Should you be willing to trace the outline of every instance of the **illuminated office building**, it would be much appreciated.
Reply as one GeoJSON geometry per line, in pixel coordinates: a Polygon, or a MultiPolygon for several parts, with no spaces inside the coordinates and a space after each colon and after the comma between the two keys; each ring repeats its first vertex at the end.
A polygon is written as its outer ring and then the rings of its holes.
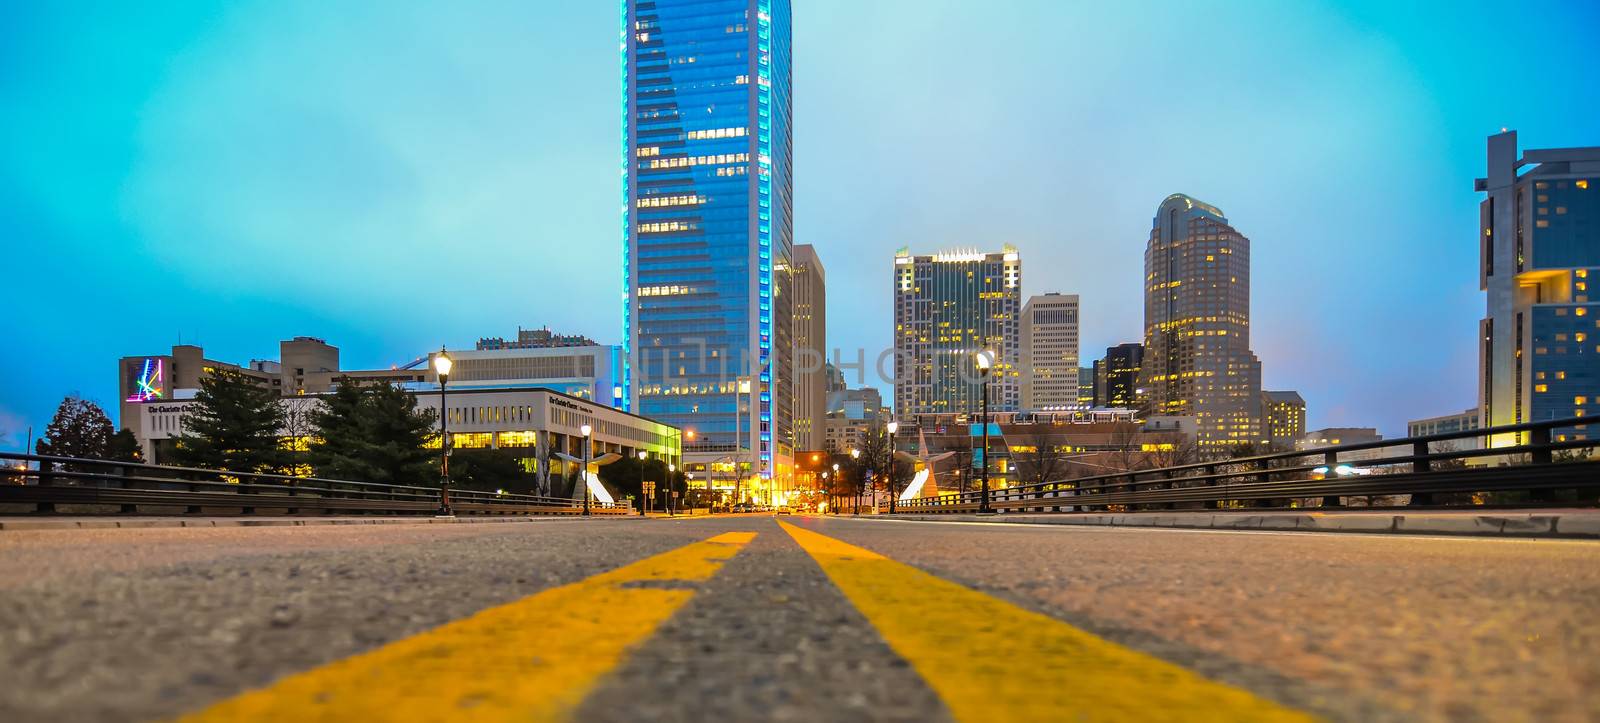
{"type": "Polygon", "coordinates": [[[794,445],[797,450],[820,450],[824,442],[828,389],[830,381],[827,365],[826,322],[826,293],[824,269],[813,245],[795,245],[792,270],[794,345],[794,445]]]}
{"type": "Polygon", "coordinates": [[[1023,307],[1020,326],[1021,334],[1021,405],[1023,409],[1038,409],[1049,407],[1077,406],[1079,402],[1079,296],[1048,293],[1031,297],[1023,307]]]}
{"type": "Polygon", "coordinates": [[[1145,346],[1140,376],[1154,415],[1195,417],[1199,443],[1204,447],[1222,447],[1263,442],[1261,431],[1261,366],[1249,345],[1249,240],[1230,225],[1220,209],[1179,193],[1163,200],[1153,220],[1145,257],[1145,346]]]}
{"type": "Polygon", "coordinates": [[[1297,440],[1306,434],[1306,405],[1304,399],[1296,391],[1262,391],[1263,433],[1266,442],[1270,449],[1286,451],[1292,449],[1297,440]]]}
{"type": "MultiPolygon", "coordinates": [[[[1600,147],[1529,150],[1518,156],[1517,133],[1511,130],[1488,138],[1487,177],[1476,180],[1476,190],[1486,194],[1480,205],[1479,261],[1481,289],[1487,292],[1487,314],[1480,324],[1479,413],[1484,427],[1593,415],[1600,407],[1600,305],[1587,285],[1600,281],[1600,147]]],[[[1554,430],[1557,437],[1583,439],[1592,433],[1581,426],[1554,430]]],[[[1517,441],[1513,436],[1496,436],[1489,444],[1500,447],[1517,441]]]]}
{"type": "Polygon", "coordinates": [[[790,13],[788,0],[628,0],[624,5],[622,139],[625,361],[622,385],[626,408],[694,433],[692,447],[730,449],[753,464],[762,479],[784,474],[792,455],[792,329],[788,274],[791,258],[791,214],[790,13]]]}
{"type": "Polygon", "coordinates": [[[977,412],[982,406],[982,385],[975,364],[976,352],[987,350],[997,356],[990,387],[991,411],[1016,411],[1020,405],[1020,256],[1009,244],[999,252],[960,251],[913,257],[905,248],[896,253],[894,272],[895,356],[894,367],[894,410],[897,418],[908,419],[916,415],[977,412]]]}
{"type": "Polygon", "coordinates": [[[1137,408],[1141,402],[1138,392],[1139,377],[1143,358],[1143,345],[1136,343],[1126,343],[1106,348],[1105,357],[1095,362],[1094,406],[1114,408],[1137,408]]]}

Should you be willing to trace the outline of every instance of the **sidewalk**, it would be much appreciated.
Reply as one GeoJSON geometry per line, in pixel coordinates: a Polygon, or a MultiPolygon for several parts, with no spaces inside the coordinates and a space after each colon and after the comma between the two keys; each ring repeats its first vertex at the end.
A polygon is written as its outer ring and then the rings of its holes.
{"type": "Polygon", "coordinates": [[[989,515],[963,514],[934,515],[906,514],[871,516],[876,519],[1093,526],[1151,527],[1193,529],[1289,531],[1480,536],[1499,537],[1600,539],[1600,509],[1488,510],[1443,510],[1427,511],[1362,509],[1329,511],[1176,511],[1121,513],[1009,513],[989,515]]]}
{"type": "MultiPolygon", "coordinates": [[[[499,517],[477,516],[442,517],[420,516],[364,517],[353,516],[301,517],[234,516],[226,517],[53,516],[24,516],[0,517],[0,531],[98,529],[118,529],[201,527],[273,527],[296,526],[429,524],[525,523],[583,519],[580,515],[499,517]]],[[[627,519],[629,516],[607,515],[602,519],[627,519]]]]}

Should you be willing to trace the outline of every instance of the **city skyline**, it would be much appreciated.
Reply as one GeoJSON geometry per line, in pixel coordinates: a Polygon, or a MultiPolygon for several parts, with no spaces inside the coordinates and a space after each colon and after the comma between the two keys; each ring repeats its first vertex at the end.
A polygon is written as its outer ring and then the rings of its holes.
{"type": "MultiPolygon", "coordinates": [[[[103,375],[106,358],[196,340],[226,359],[270,356],[261,343],[305,334],[339,340],[356,366],[385,366],[519,324],[548,326],[616,343],[616,74],[616,8],[530,11],[483,5],[479,13],[525,22],[541,43],[439,9],[408,9],[349,38],[302,6],[241,6],[218,15],[95,16],[78,26],[48,9],[16,8],[0,54],[0,100],[41,112],[8,119],[0,165],[0,224],[17,277],[4,336],[50,363],[26,366],[0,400],[0,443],[19,445],[27,424],[39,430],[62,395],[76,391],[109,407],[117,401],[103,375]],[[525,100],[490,100],[505,89],[461,79],[518,58],[562,67],[519,81],[525,100]],[[392,45],[395,37],[419,40],[393,67],[358,62],[355,47],[392,45]],[[567,102],[561,118],[519,127],[545,94],[567,102]],[[278,69],[268,39],[313,52],[278,69]],[[63,277],[99,290],[56,304],[63,277]],[[301,89],[309,62],[346,68],[301,89]],[[393,88],[399,73],[412,73],[417,91],[393,88]],[[86,60],[111,54],[126,60],[113,69],[86,60]],[[356,263],[379,264],[367,278],[351,278],[356,263]]],[[[1201,27],[1282,24],[1282,34],[1195,62],[1190,74],[1234,95],[1214,115],[1108,127],[1136,109],[1069,114],[1061,149],[1008,142],[1045,121],[1027,102],[1029,59],[1055,46],[967,7],[906,19],[908,34],[968,34],[994,44],[994,54],[919,70],[904,46],[864,38],[898,11],[886,2],[845,19],[822,3],[795,9],[797,45],[838,49],[797,55],[797,243],[815,243],[830,272],[831,304],[861,323],[830,329],[829,347],[881,349],[889,345],[890,298],[879,290],[893,247],[1017,246],[1031,263],[1024,296],[1055,290],[1082,295],[1085,350],[1138,339],[1138,263],[1152,199],[1189,192],[1242,218],[1256,259],[1253,346],[1267,364],[1264,386],[1302,391],[1315,428],[1376,425],[1393,435],[1410,419],[1450,413],[1473,404],[1477,366],[1471,335],[1483,306],[1476,287],[1475,178],[1483,175],[1482,138],[1508,126],[1532,149],[1590,145],[1596,96],[1577,44],[1560,40],[1597,20],[1593,7],[1507,21],[1551,42],[1541,76],[1519,80],[1527,95],[1491,97],[1474,64],[1511,79],[1515,69],[1472,57],[1471,29],[1489,31],[1471,12],[1402,17],[1378,8],[1223,9],[1201,27]],[[930,81],[943,69],[960,78],[1007,76],[963,95],[965,109],[940,128],[906,127],[835,116],[836,109],[871,101],[876,115],[902,116],[936,92],[930,81]],[[1111,169],[1093,174],[1113,189],[1040,184],[1048,161],[1111,169]],[[847,73],[840,55],[901,81],[880,97],[847,73]],[[1298,57],[1269,73],[1254,68],[1314,29],[1330,31],[1298,57]],[[942,148],[973,176],[957,185],[935,155],[921,149],[942,148]],[[871,166],[894,180],[862,186],[851,169],[871,166]],[[1396,342],[1421,351],[1396,361],[1374,350],[1396,342]]],[[[1180,56],[1164,52],[1080,79],[1047,77],[1054,95],[1128,101],[1099,83],[1177,88],[1189,103],[1216,101],[1158,68],[1180,56]]],[[[1084,39],[1083,58],[1132,31],[1128,14],[1094,18],[1109,39],[1084,39]]],[[[1183,21],[1167,18],[1152,32],[1176,39],[1183,21]]],[[[373,9],[350,5],[341,20],[373,9]]]]}

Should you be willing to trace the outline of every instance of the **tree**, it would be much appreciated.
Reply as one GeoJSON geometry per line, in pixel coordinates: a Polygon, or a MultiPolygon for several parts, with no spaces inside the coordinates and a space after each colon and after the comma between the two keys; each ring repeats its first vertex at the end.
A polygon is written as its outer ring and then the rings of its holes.
{"type": "Polygon", "coordinates": [[[1025,472],[1027,480],[1034,484],[1041,484],[1058,479],[1065,458],[1059,451],[1052,436],[1047,429],[1037,429],[1017,440],[1023,444],[1018,456],[1019,472],[1025,472]]]}
{"type": "Polygon", "coordinates": [[[311,415],[321,403],[317,398],[298,396],[282,400],[284,416],[280,446],[283,451],[285,469],[295,476],[310,476],[313,470],[308,460],[309,447],[317,430],[311,420],[311,415]]]}
{"type": "Polygon", "coordinates": [[[319,436],[308,445],[307,459],[319,477],[385,484],[417,485],[438,481],[438,453],[425,446],[437,437],[435,414],[430,410],[418,410],[415,397],[392,384],[379,382],[371,384],[345,383],[307,415],[319,436]]]}
{"type": "Polygon", "coordinates": [[[279,434],[283,424],[283,411],[278,394],[234,369],[217,368],[201,377],[194,411],[185,417],[184,428],[176,443],[173,457],[176,465],[250,473],[281,471],[286,459],[280,448],[279,434]]]}
{"type": "Polygon", "coordinates": [[[124,428],[110,437],[105,458],[113,460],[140,463],[144,462],[142,450],[137,439],[130,429],[124,428]]]}
{"type": "Polygon", "coordinates": [[[94,403],[74,395],[64,398],[41,438],[34,444],[37,454],[51,456],[97,459],[106,458],[113,434],[113,426],[104,411],[94,403]]]}

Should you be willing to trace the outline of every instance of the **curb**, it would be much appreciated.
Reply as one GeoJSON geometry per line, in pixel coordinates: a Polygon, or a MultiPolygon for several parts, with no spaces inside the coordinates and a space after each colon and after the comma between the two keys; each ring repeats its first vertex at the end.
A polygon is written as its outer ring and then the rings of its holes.
{"type": "Polygon", "coordinates": [[[1223,514],[1183,513],[1024,514],[1004,513],[991,516],[906,514],[871,516],[866,518],[917,521],[955,521],[1006,524],[1058,525],[1102,527],[1149,527],[1177,529],[1264,531],[1338,532],[1363,534],[1432,535],[1536,539],[1600,539],[1600,512],[1565,513],[1557,512],[1530,513],[1439,514],[1417,513],[1376,514],[1302,513],[1223,514]]]}
{"type": "MultiPolygon", "coordinates": [[[[87,529],[223,528],[236,527],[283,527],[347,525],[483,524],[512,524],[584,519],[579,515],[559,516],[479,518],[464,517],[448,518],[425,517],[407,518],[207,518],[185,519],[113,519],[97,518],[75,519],[34,519],[0,518],[0,531],[68,530],[87,529]]],[[[628,518],[624,515],[606,515],[605,518],[628,518]]]]}

